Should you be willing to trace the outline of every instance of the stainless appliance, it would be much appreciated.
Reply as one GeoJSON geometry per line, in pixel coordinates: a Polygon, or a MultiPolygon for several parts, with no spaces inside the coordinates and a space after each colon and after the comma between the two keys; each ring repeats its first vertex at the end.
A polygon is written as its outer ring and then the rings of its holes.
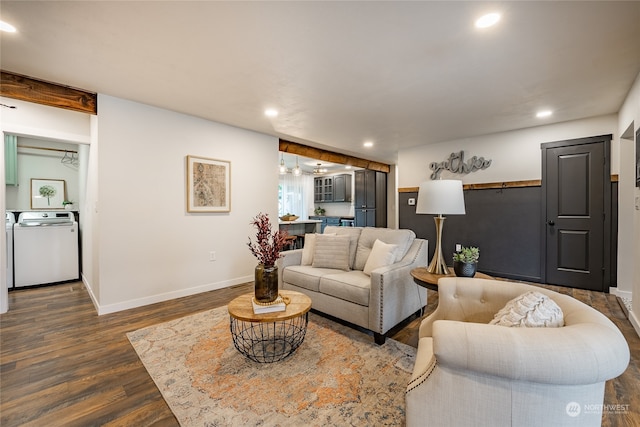
{"type": "Polygon", "coordinates": [[[78,225],[72,212],[54,212],[24,212],[19,215],[17,223],[13,226],[14,248],[14,287],[18,287],[54,283],[79,279],[78,225]]]}
{"type": "Polygon", "coordinates": [[[340,225],[343,226],[353,227],[355,222],[353,217],[348,218],[344,218],[344,217],[340,219],[340,225]]]}

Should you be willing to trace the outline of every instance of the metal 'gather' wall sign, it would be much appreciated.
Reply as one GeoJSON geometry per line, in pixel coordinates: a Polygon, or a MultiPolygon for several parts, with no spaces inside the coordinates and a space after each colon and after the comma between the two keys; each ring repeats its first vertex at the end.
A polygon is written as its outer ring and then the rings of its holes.
{"type": "Polygon", "coordinates": [[[488,160],[483,157],[472,156],[466,163],[464,159],[464,152],[462,149],[460,152],[451,154],[447,160],[440,162],[432,162],[430,165],[430,169],[434,171],[431,175],[431,179],[434,180],[439,178],[440,174],[443,170],[448,170],[454,173],[465,174],[479,170],[488,168],[491,164],[492,160],[488,160]]]}

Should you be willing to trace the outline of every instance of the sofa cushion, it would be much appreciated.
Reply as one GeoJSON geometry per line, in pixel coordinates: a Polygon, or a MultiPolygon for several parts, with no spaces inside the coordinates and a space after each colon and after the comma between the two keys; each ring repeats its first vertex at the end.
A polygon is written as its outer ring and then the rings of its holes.
{"type": "Polygon", "coordinates": [[[328,234],[345,235],[349,236],[350,240],[349,254],[350,260],[350,268],[354,269],[357,247],[359,238],[363,228],[357,227],[328,226],[324,230],[323,234],[327,235],[328,234]]]}
{"type": "Polygon", "coordinates": [[[372,270],[382,267],[390,265],[394,263],[396,251],[399,246],[392,244],[387,244],[378,239],[377,239],[372,248],[363,270],[364,273],[369,276],[372,270]]]}
{"type": "Polygon", "coordinates": [[[343,272],[325,275],[320,279],[319,288],[320,292],[334,297],[360,305],[365,306],[369,305],[371,278],[360,271],[355,270],[348,272],[343,272]]]}
{"type": "Polygon", "coordinates": [[[313,268],[326,268],[346,270],[350,270],[350,261],[349,254],[350,240],[349,236],[328,235],[320,234],[316,236],[315,249],[312,264],[313,268]]]}
{"type": "MultiPolygon", "coordinates": [[[[315,251],[316,233],[306,233],[305,236],[304,245],[302,255],[301,265],[312,265],[314,255],[315,251]]],[[[324,234],[327,235],[336,235],[334,234],[324,234]]]]}
{"type": "Polygon", "coordinates": [[[489,323],[493,325],[498,325],[510,327],[560,327],[564,326],[564,322],[563,313],[561,309],[553,300],[543,293],[536,291],[529,291],[509,301],[494,317],[489,323]]]}
{"type": "Polygon", "coordinates": [[[320,280],[323,276],[343,272],[340,270],[321,268],[314,268],[311,266],[305,266],[291,265],[293,266],[288,266],[284,269],[282,278],[283,282],[293,284],[302,288],[317,292],[319,292],[319,286],[320,280]]]}
{"type": "Polygon", "coordinates": [[[394,244],[398,246],[396,253],[394,262],[400,261],[406,254],[416,237],[414,231],[405,229],[398,230],[383,228],[366,227],[361,232],[357,247],[355,263],[352,269],[359,270],[363,270],[372,248],[376,240],[380,240],[385,243],[390,244],[394,244]]]}

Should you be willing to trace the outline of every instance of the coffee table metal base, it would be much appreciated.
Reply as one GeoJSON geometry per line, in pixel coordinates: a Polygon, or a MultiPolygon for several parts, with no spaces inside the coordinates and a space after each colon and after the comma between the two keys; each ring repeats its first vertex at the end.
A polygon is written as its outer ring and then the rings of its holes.
{"type": "Polygon", "coordinates": [[[306,334],[308,322],[308,312],[303,315],[284,320],[272,322],[253,322],[243,321],[230,316],[230,329],[234,345],[239,352],[251,360],[260,363],[273,363],[284,359],[293,353],[302,343],[306,334]]]}

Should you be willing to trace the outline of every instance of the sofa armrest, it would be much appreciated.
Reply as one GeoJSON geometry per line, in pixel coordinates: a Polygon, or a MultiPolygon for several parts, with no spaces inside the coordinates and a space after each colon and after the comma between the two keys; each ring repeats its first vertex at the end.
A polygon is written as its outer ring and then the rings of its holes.
{"type": "Polygon", "coordinates": [[[407,253],[401,260],[391,265],[376,269],[371,272],[371,281],[369,313],[370,330],[383,334],[426,304],[426,289],[416,285],[410,273],[412,269],[426,264],[427,258],[427,240],[421,239],[415,239],[407,253]]]}
{"type": "Polygon", "coordinates": [[[459,370],[466,370],[521,381],[554,384],[589,384],[602,382],[616,377],[626,370],[629,360],[629,350],[626,341],[619,330],[597,323],[584,323],[558,328],[512,328],[494,325],[446,320],[438,320],[433,323],[433,348],[437,361],[441,366],[459,370]]]}
{"type": "Polygon", "coordinates": [[[278,264],[279,269],[283,269],[288,266],[295,265],[300,265],[302,260],[302,255],[303,249],[296,249],[294,250],[290,250],[281,252],[281,256],[278,260],[277,266],[278,264]]]}
{"type": "Polygon", "coordinates": [[[278,272],[278,283],[279,289],[283,289],[283,271],[286,267],[296,265],[300,265],[302,260],[302,249],[295,249],[281,252],[282,256],[277,260],[278,272]]]}

